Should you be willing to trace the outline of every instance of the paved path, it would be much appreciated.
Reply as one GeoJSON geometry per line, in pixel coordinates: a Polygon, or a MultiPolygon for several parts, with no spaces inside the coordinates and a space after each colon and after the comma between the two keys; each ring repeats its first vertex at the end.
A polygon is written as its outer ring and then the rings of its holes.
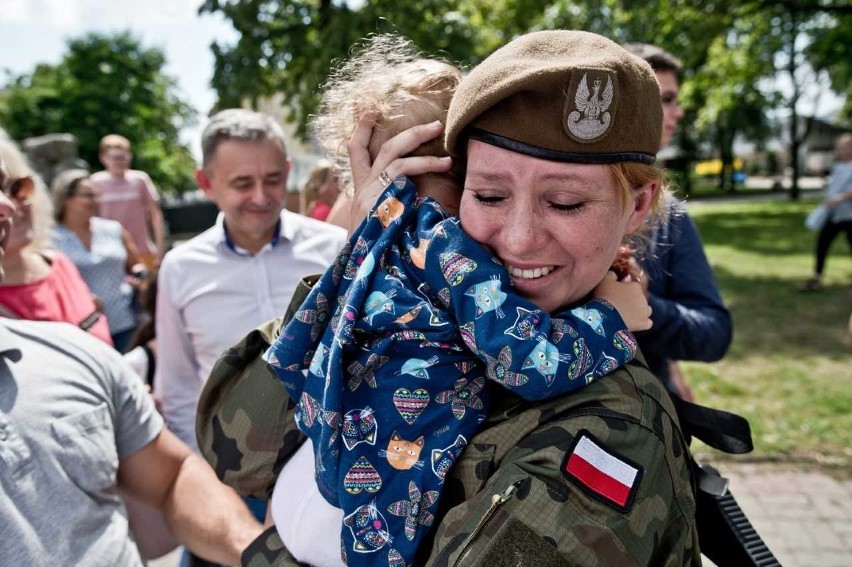
{"type": "Polygon", "coordinates": [[[852,563],[852,470],[840,475],[828,474],[808,465],[721,462],[714,465],[730,482],[730,489],[753,525],[783,567],[849,567],[852,563]]]}

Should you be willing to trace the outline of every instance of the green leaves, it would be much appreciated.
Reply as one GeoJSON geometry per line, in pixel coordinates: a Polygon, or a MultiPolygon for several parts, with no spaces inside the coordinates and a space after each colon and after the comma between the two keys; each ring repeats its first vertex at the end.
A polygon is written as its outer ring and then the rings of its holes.
{"type": "Polygon", "coordinates": [[[477,60],[484,52],[476,49],[478,31],[470,22],[476,15],[470,5],[479,3],[448,0],[422,0],[418,2],[399,2],[395,0],[367,0],[350,9],[351,2],[324,0],[291,0],[230,2],[208,0],[200,8],[199,13],[218,13],[231,22],[241,38],[233,46],[215,43],[212,47],[215,58],[213,85],[219,96],[217,109],[237,106],[247,100],[255,109],[262,97],[279,96],[291,110],[287,118],[295,123],[300,136],[307,138],[307,124],[319,101],[322,86],[335,61],[346,58],[352,45],[368,34],[394,31],[410,38],[428,55],[439,56],[464,64],[477,60]]]}
{"type": "Polygon", "coordinates": [[[134,167],[147,171],[161,190],[167,193],[177,193],[194,189],[193,175],[195,163],[187,147],[179,141],[179,130],[195,122],[195,111],[176,96],[176,81],[163,73],[165,59],[161,49],[143,47],[138,39],[128,32],[112,34],[91,34],[68,41],[68,52],[57,65],[38,65],[32,73],[12,78],[0,92],[0,124],[16,139],[56,132],[70,132],[78,138],[81,156],[95,170],[99,170],[98,145],[101,136],[116,132],[127,137],[134,146],[134,167]]]}

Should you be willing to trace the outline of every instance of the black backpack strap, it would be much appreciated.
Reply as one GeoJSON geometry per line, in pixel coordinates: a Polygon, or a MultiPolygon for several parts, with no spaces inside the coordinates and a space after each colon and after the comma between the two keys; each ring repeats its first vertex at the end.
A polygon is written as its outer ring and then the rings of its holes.
{"type": "Polygon", "coordinates": [[[743,454],[753,451],[753,444],[749,425],[747,420],[736,414],[703,406],[685,401],[672,394],[674,403],[682,429],[687,438],[695,437],[715,449],[731,454],[743,454]]]}
{"type": "MultiPolygon", "coordinates": [[[[691,458],[693,479],[696,492],[696,524],[701,552],[719,567],[781,567],[779,562],[753,527],[729,490],[728,481],[709,465],[701,465],[691,458]]],[[[731,454],[743,454],[753,450],[750,427],[747,420],[738,415],[688,402],[672,394],[672,398],[687,444],[693,436],[715,449],[731,454]]],[[[637,361],[644,363],[640,356],[637,361]]]]}

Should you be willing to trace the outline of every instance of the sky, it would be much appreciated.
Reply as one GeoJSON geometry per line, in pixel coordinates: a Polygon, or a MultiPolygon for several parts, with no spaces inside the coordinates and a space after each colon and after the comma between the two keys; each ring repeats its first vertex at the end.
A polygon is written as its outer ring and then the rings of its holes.
{"type": "Polygon", "coordinates": [[[215,101],[215,92],[209,87],[214,61],[209,45],[215,40],[228,43],[236,42],[236,32],[218,15],[196,15],[202,0],[0,0],[0,82],[4,82],[6,69],[16,74],[31,72],[38,63],[58,63],[66,51],[66,39],[81,36],[90,31],[107,32],[129,30],[140,39],[144,47],[159,47],[164,51],[167,62],[164,72],[177,80],[180,97],[199,112],[199,124],[183,133],[183,138],[190,146],[197,159],[200,155],[200,133],[205,117],[215,101]]]}

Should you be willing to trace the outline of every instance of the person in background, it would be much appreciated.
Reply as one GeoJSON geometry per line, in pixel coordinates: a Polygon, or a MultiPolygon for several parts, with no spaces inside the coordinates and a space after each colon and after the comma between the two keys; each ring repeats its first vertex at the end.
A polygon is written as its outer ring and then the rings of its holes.
{"type": "Polygon", "coordinates": [[[4,136],[0,136],[0,156],[6,165],[11,194],[16,204],[15,222],[6,247],[5,269],[6,277],[0,288],[0,316],[18,319],[66,322],[84,329],[111,346],[113,345],[106,317],[100,312],[89,288],[72,261],[62,253],[50,249],[50,235],[53,224],[52,206],[43,182],[30,166],[14,142],[4,136]]]}
{"type": "MultiPolygon", "coordinates": [[[[102,565],[141,566],[145,564],[130,533],[121,491],[133,496],[162,512],[176,537],[202,556],[228,564],[239,564],[241,552],[263,530],[233,491],[219,482],[211,468],[163,426],[163,422],[142,385],[118,353],[89,334],[63,323],[0,319],[0,404],[3,408],[2,435],[4,449],[0,477],[0,531],[4,565],[102,565]]],[[[14,183],[0,159],[0,284],[4,277],[3,264],[17,210],[14,183]]]]}
{"type": "MultiPolygon", "coordinates": [[[[196,449],[195,420],[199,395],[214,363],[227,348],[253,327],[275,316],[286,308],[301,277],[324,270],[333,260],[345,241],[345,231],[337,227],[285,210],[286,184],[290,168],[283,128],[269,116],[245,109],[228,109],[214,115],[202,134],[202,166],[196,172],[197,181],[206,196],[216,203],[220,211],[215,226],[173,249],[165,256],[159,272],[155,327],[158,347],[155,381],[162,410],[169,427],[189,446],[196,449]]],[[[265,512],[265,503],[253,503],[255,512],[262,517],[265,512]]]]}
{"type": "Polygon", "coordinates": [[[331,163],[323,158],[315,164],[303,188],[302,195],[304,203],[302,209],[304,214],[317,220],[326,221],[328,216],[340,194],[340,184],[331,163]]]}
{"type": "Polygon", "coordinates": [[[165,222],[159,203],[160,198],[156,188],[148,174],[143,171],[130,169],[132,157],[130,141],[122,135],[110,134],[101,139],[99,146],[99,158],[105,170],[92,174],[91,181],[99,189],[101,196],[101,217],[117,221],[128,231],[139,254],[139,259],[150,270],[158,265],[165,251],[165,222]]]}
{"type": "Polygon", "coordinates": [[[837,160],[830,172],[824,204],[828,209],[828,218],[819,231],[817,237],[815,256],[815,268],[812,277],[798,288],[804,292],[821,290],[824,285],[822,280],[828,254],[831,245],[834,240],[841,232],[845,233],[847,241],[852,252],[852,134],[847,133],[838,137],[835,143],[835,155],[837,160]]]}
{"type": "Polygon", "coordinates": [[[69,257],[77,267],[86,283],[102,305],[102,309],[107,318],[110,332],[116,350],[123,352],[136,327],[136,316],[133,304],[134,287],[139,283],[138,275],[144,271],[144,266],[137,262],[137,252],[128,231],[117,222],[99,217],[100,195],[96,186],[90,181],[88,172],[80,168],[61,172],[54,180],[52,187],[55,220],[57,224],[54,228],[52,236],[53,245],[69,257]]]}
{"type": "MultiPolygon", "coordinates": [[[[671,391],[686,401],[694,401],[694,396],[676,360],[717,361],[725,355],[732,341],[733,326],[730,314],[723,301],[696,226],[680,200],[670,197],[668,220],[653,231],[648,249],[639,258],[648,288],[648,301],[652,308],[652,326],[650,330],[637,333],[637,340],[651,370],[663,380],[671,391]]],[[[680,89],[678,75],[681,63],[669,53],[653,45],[632,43],[623,47],[650,63],[659,84],[663,115],[661,147],[668,145],[684,115],[679,103],[680,89]]]]}

